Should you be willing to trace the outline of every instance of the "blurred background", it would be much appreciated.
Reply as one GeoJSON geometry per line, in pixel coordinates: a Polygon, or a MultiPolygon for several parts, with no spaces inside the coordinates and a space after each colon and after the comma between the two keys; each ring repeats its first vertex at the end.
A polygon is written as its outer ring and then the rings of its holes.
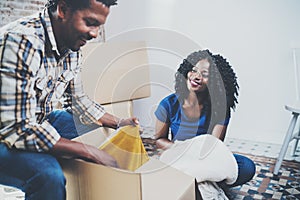
{"type": "MultiPolygon", "coordinates": [[[[104,27],[106,41],[145,40],[149,47],[149,62],[151,66],[151,97],[134,101],[134,114],[140,119],[142,126],[154,126],[153,113],[157,105],[162,98],[174,90],[174,74],[183,58],[193,51],[204,48],[208,48],[215,53],[219,53],[226,57],[233,67],[237,75],[240,88],[239,103],[234,113],[228,131],[228,137],[257,141],[264,141],[272,143],[282,143],[286,131],[292,114],[284,109],[284,105],[296,101],[297,97],[295,72],[293,64],[292,47],[299,46],[300,36],[300,1],[296,0],[258,0],[246,1],[228,0],[224,1],[218,0],[203,1],[197,0],[187,0],[183,1],[175,0],[119,0],[118,5],[111,8],[111,13],[104,27]]],[[[42,8],[46,0],[27,1],[23,0],[1,0],[0,5],[0,27],[22,16],[28,15],[42,8]]]]}
{"type": "MultiPolygon", "coordinates": [[[[231,118],[225,142],[232,151],[244,152],[268,157],[277,158],[292,116],[284,107],[287,104],[292,104],[299,99],[298,75],[294,63],[300,64],[300,51],[295,49],[300,47],[300,0],[253,0],[249,1],[241,0],[187,0],[183,1],[175,0],[119,0],[117,6],[111,7],[111,13],[100,32],[100,37],[93,42],[101,42],[146,41],[150,70],[151,97],[133,101],[133,114],[139,118],[142,126],[147,127],[150,133],[154,131],[155,119],[153,114],[161,99],[174,91],[174,75],[182,60],[192,52],[201,49],[208,49],[212,52],[224,56],[233,67],[236,73],[240,87],[239,103],[231,118]]],[[[23,16],[29,15],[42,9],[47,0],[0,0],[0,27],[23,16]]],[[[24,199],[24,194],[18,190],[0,185],[0,199],[24,199]]],[[[300,157],[292,157],[288,154],[286,158],[299,161],[300,157]]],[[[294,172],[287,168],[287,173],[294,172]]]]}
{"type": "Polygon", "coordinates": [[[154,126],[153,111],[161,99],[172,91],[174,87],[174,74],[182,60],[190,53],[201,48],[207,48],[215,53],[219,53],[226,57],[236,71],[240,88],[239,103],[234,113],[228,131],[228,137],[257,141],[263,141],[273,143],[282,143],[292,114],[284,109],[285,104],[293,103],[297,98],[296,83],[292,47],[300,46],[300,0],[266,0],[262,1],[258,0],[246,1],[229,0],[225,1],[217,0],[206,1],[192,0],[181,1],[177,0],[132,0],[128,1],[120,0],[118,6],[111,8],[111,14],[105,27],[107,41],[119,39],[146,40],[149,45],[149,60],[151,67],[152,94],[150,98],[136,101],[134,105],[134,111],[144,125],[154,126]]]}

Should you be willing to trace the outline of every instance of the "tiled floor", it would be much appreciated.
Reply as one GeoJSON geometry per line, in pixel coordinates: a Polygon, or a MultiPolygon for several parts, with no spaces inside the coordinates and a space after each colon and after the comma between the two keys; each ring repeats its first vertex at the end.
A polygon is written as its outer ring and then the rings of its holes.
{"type": "MultiPolygon", "coordinates": [[[[279,154],[281,148],[281,144],[276,144],[260,142],[256,142],[238,139],[232,138],[226,138],[225,143],[229,148],[232,151],[237,152],[246,153],[259,156],[263,156],[272,158],[276,158],[280,155],[279,154]]],[[[289,146],[289,147],[284,159],[287,160],[292,160],[300,162],[300,144],[299,144],[294,156],[292,156],[292,148],[293,146],[291,142],[289,146]]]]}
{"type": "MultiPolygon", "coordinates": [[[[279,154],[281,146],[282,145],[260,142],[256,142],[231,138],[226,138],[225,143],[231,151],[251,154],[253,155],[264,156],[273,158],[277,158],[279,154]]],[[[24,193],[18,190],[8,187],[0,185],[0,200],[23,200],[24,198],[24,193]]],[[[291,144],[290,146],[287,153],[285,157],[286,160],[294,160],[300,162],[300,144],[299,144],[296,152],[296,156],[291,156],[291,144]]],[[[144,128],[144,133],[141,135],[144,137],[152,137],[152,133],[154,132],[153,128],[144,128]]]]}

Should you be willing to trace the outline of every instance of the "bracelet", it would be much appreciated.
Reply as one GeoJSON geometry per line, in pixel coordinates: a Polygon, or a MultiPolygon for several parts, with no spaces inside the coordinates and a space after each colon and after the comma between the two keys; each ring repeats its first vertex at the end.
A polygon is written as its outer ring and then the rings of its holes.
{"type": "Polygon", "coordinates": [[[120,120],[119,118],[117,125],[117,129],[120,128],[120,125],[123,119],[122,117],[120,120]]]}

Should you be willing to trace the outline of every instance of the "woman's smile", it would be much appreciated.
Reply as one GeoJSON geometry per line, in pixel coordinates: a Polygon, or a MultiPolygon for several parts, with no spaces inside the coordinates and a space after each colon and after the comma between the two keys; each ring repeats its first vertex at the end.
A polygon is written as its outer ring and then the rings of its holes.
{"type": "Polygon", "coordinates": [[[190,79],[190,83],[192,87],[197,87],[202,86],[202,83],[198,80],[194,79],[190,79]]]}

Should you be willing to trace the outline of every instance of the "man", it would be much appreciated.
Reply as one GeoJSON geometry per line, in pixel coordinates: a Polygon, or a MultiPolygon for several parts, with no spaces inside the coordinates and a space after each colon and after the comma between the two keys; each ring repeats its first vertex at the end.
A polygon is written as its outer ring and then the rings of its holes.
{"type": "Polygon", "coordinates": [[[116,160],[106,153],[91,146],[69,140],[81,132],[82,127],[87,127],[82,133],[96,127],[103,126],[114,128],[125,125],[135,125],[139,123],[135,117],[122,120],[106,112],[102,106],[92,101],[83,93],[80,77],[80,66],[81,56],[80,49],[89,40],[97,37],[100,25],[104,24],[109,13],[109,7],[116,4],[116,0],[48,0],[47,6],[39,15],[24,18],[0,28],[0,129],[0,184],[16,187],[25,192],[26,200],[58,200],[66,198],[65,183],[65,177],[55,157],[60,156],[66,156],[83,159],[92,162],[108,166],[117,167],[116,160]],[[63,110],[55,110],[63,99],[63,110]]]}

